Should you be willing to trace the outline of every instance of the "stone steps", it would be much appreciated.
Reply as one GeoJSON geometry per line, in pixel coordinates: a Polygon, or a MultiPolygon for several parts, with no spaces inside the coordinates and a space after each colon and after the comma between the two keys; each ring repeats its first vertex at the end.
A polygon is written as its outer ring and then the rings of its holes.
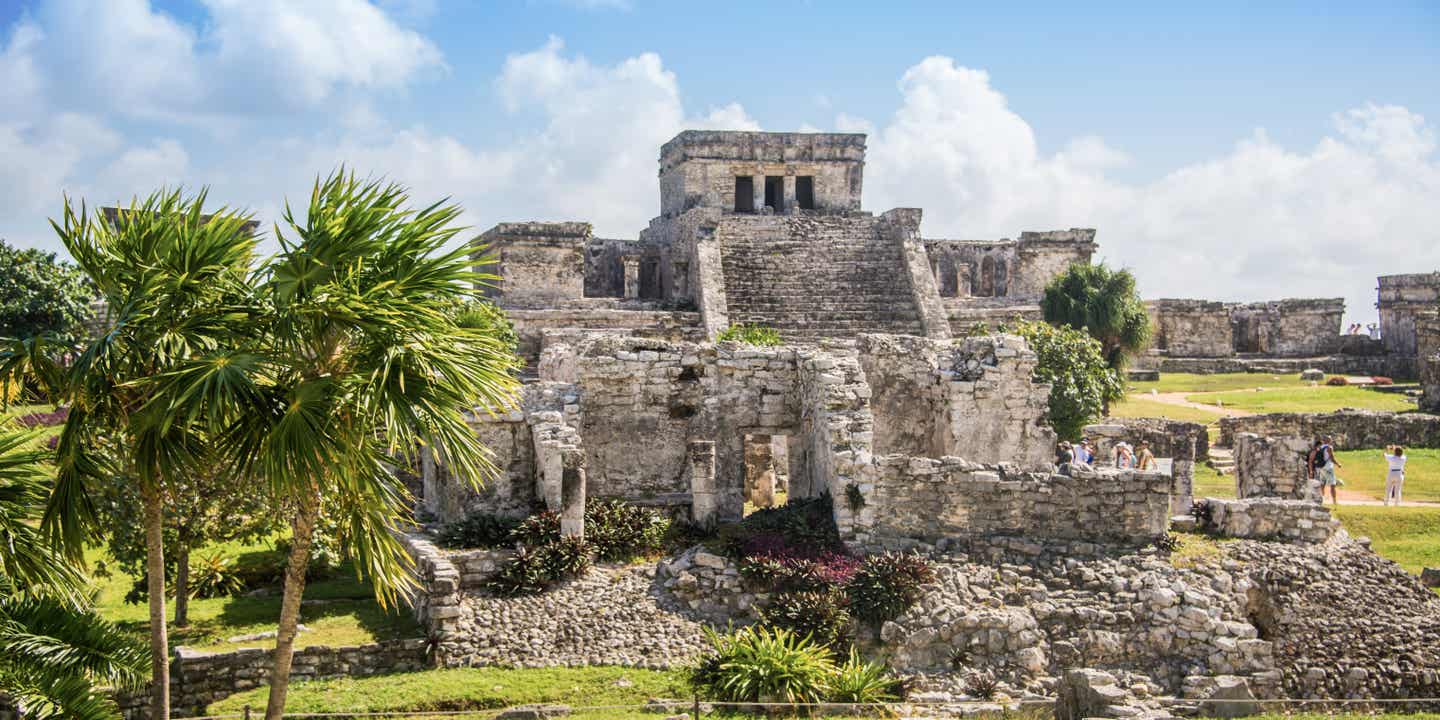
{"type": "Polygon", "coordinates": [[[864,332],[922,333],[920,318],[905,277],[900,249],[880,236],[874,217],[819,217],[755,216],[729,218],[718,228],[729,315],[732,323],[761,323],[777,328],[785,337],[798,340],[851,336],[864,332]]]}

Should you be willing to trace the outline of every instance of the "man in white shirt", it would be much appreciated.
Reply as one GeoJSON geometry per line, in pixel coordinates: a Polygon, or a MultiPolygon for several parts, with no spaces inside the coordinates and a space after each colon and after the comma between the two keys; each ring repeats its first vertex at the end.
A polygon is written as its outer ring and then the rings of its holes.
{"type": "Polygon", "coordinates": [[[1391,504],[1392,498],[1396,506],[1400,505],[1404,479],[1404,470],[1407,460],[1403,446],[1393,445],[1386,447],[1384,455],[1388,465],[1388,471],[1386,480],[1384,502],[1386,506],[1391,504]]]}

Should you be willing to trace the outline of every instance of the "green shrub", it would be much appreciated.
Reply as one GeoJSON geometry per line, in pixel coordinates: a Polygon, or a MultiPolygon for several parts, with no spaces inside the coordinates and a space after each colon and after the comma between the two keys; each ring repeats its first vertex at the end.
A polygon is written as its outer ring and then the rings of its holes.
{"type": "Polygon", "coordinates": [[[575,537],[565,537],[540,547],[537,551],[542,571],[548,581],[553,582],[582,575],[591,568],[591,556],[594,551],[592,546],[586,539],[575,537]]]}
{"type": "Polygon", "coordinates": [[[509,597],[539,593],[551,584],[541,552],[527,548],[520,548],[510,560],[503,564],[487,582],[486,587],[495,594],[509,597]]]}
{"type": "Polygon", "coordinates": [[[585,518],[585,534],[600,559],[606,561],[627,560],[636,556],[655,554],[662,551],[672,520],[654,510],[611,500],[599,500],[587,503],[585,518]]]}
{"type": "Polygon", "coordinates": [[[764,347],[778,346],[784,343],[777,329],[759,324],[743,324],[732,324],[717,336],[718,342],[731,341],[753,346],[764,347]]]}
{"type": "Polygon", "coordinates": [[[792,500],[779,507],[756,511],[737,523],[722,526],[718,531],[718,540],[723,552],[733,558],[740,559],[761,554],[776,555],[775,546],[782,545],[787,555],[816,555],[827,552],[843,552],[843,547],[834,523],[831,499],[827,494],[817,498],[792,500]]]}
{"type": "Polygon", "coordinates": [[[243,577],[237,572],[237,565],[235,560],[217,553],[199,558],[190,564],[190,571],[188,593],[193,598],[211,598],[232,596],[243,592],[246,588],[243,577]]]}
{"type": "Polygon", "coordinates": [[[847,591],[851,601],[850,612],[859,620],[877,625],[897,618],[920,599],[923,585],[934,580],[935,574],[929,562],[917,554],[905,553],[884,553],[866,557],[848,584],[847,591]]]}
{"type": "Polygon", "coordinates": [[[516,519],[485,513],[472,513],[461,520],[443,525],[438,532],[439,545],[449,548],[492,548],[508,546],[512,539],[512,534],[520,523],[516,519]]]}
{"type": "Polygon", "coordinates": [[[542,545],[560,539],[560,517],[558,513],[551,511],[545,511],[530,516],[520,521],[511,534],[512,541],[523,546],[533,547],[542,545]]]}
{"type": "Polygon", "coordinates": [[[997,695],[1000,685],[999,678],[989,670],[972,672],[965,678],[965,692],[973,697],[985,700],[991,700],[997,695]]]}
{"type": "Polygon", "coordinates": [[[774,597],[770,606],[761,611],[761,621],[773,627],[788,630],[838,651],[847,646],[851,621],[846,594],[836,587],[820,590],[784,593],[774,597]]]}
{"type": "Polygon", "coordinates": [[[831,682],[830,702],[864,704],[890,703],[900,700],[905,692],[905,681],[890,675],[883,664],[865,662],[852,646],[845,662],[840,664],[831,682]]]}
{"type": "Polygon", "coordinates": [[[1051,388],[1048,404],[1048,419],[1057,434],[1064,439],[1077,439],[1083,427],[1097,420],[1103,413],[1107,403],[1122,400],[1125,394],[1122,375],[1107,364],[1101,343],[1080,330],[1038,322],[1020,322],[1013,330],[1024,338],[1036,354],[1038,361],[1032,376],[1035,381],[1049,384],[1051,388]]]}
{"type": "Polygon", "coordinates": [[[694,690],[707,700],[723,702],[764,702],[815,703],[823,701],[830,693],[830,683],[838,670],[827,647],[786,630],[752,626],[724,635],[706,629],[711,649],[690,672],[688,680],[694,690]]]}

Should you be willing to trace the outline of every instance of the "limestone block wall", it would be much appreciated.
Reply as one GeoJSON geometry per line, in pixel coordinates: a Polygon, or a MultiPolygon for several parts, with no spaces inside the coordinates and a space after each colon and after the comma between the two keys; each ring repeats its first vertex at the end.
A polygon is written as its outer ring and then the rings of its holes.
{"type": "Polygon", "coordinates": [[[698,312],[668,309],[659,303],[623,302],[602,298],[589,298],[566,303],[561,307],[538,309],[504,308],[515,328],[519,342],[518,353],[533,364],[542,352],[544,333],[560,330],[579,330],[610,332],[673,341],[698,341],[705,337],[698,312]]]}
{"type": "Polygon", "coordinates": [[[1012,462],[1027,470],[1051,466],[1057,436],[1042,422],[1047,412],[1049,386],[1031,382],[1036,358],[1019,336],[981,336],[945,343],[910,336],[862,335],[858,341],[860,360],[871,388],[876,430],[875,453],[931,457],[958,456],[976,462],[1012,462]]]}
{"type": "Polygon", "coordinates": [[[1235,350],[1242,353],[1258,353],[1279,357],[1315,357],[1337,352],[1340,347],[1340,333],[1344,310],[1343,298],[1329,299],[1289,299],[1272,302],[1254,303],[1232,306],[1230,314],[1235,350]]]}
{"type": "Polygon", "coordinates": [[[1200,300],[1174,299],[1157,299],[1146,303],[1154,329],[1154,346],[1172,356],[1191,357],[1226,357],[1235,353],[1228,306],[1224,303],[1200,300]]]}
{"type": "Polygon", "coordinates": [[[1040,232],[1028,231],[1022,232],[1016,246],[1016,257],[1009,276],[1008,297],[1036,300],[1042,296],[1046,285],[1054,278],[1064,273],[1073,264],[1089,264],[1097,247],[1095,241],[1096,229],[1072,228],[1068,230],[1044,231],[1040,232]]]}
{"type": "Polygon", "coordinates": [[[947,310],[942,302],[935,276],[929,268],[929,260],[920,233],[921,210],[917,208],[897,208],[886,212],[880,216],[877,228],[882,237],[900,247],[903,266],[900,270],[908,279],[914,305],[919,315],[924,334],[930,338],[943,340],[951,338],[951,329],[947,310]]]}
{"type": "Polygon", "coordinates": [[[1417,332],[1416,323],[1419,314],[1436,310],[1440,305],[1440,272],[1421,273],[1384,276],[1378,277],[1377,301],[1383,342],[1389,353],[1406,356],[1415,356],[1418,352],[1417,332]]]}
{"type": "Polygon", "coordinates": [[[1141,442],[1147,442],[1156,458],[1170,458],[1172,514],[1188,514],[1193,496],[1194,468],[1196,462],[1204,462],[1209,456],[1207,427],[1199,424],[1151,418],[1105,418],[1101,423],[1085,426],[1083,433],[1095,446],[1096,452],[1106,466],[1110,463],[1116,443],[1124,441],[1137,448],[1141,442]]]}
{"type": "Polygon", "coordinates": [[[937,543],[944,539],[982,538],[988,536],[1021,536],[1033,540],[1077,540],[1136,544],[1163,534],[1168,526],[1171,479],[1154,472],[1077,470],[1074,476],[1016,472],[1003,466],[979,464],[952,457],[937,459],[889,455],[875,459],[874,495],[868,497],[869,547],[904,548],[937,543]]]}
{"type": "MultiPolygon", "coordinates": [[[[202,716],[206,706],[236,693],[262,686],[267,683],[272,666],[272,650],[268,648],[247,648],[229,652],[209,654],[192,651],[182,647],[176,649],[171,664],[171,704],[173,718],[202,716]]],[[[418,638],[390,641],[358,646],[318,646],[297,649],[294,654],[291,677],[297,681],[366,676],[422,670],[429,667],[426,639],[418,638]]],[[[118,694],[116,699],[126,720],[145,720],[150,718],[147,689],[118,694]]]]}
{"type": "Polygon", "coordinates": [[[1301,543],[1323,543],[1342,530],[1339,520],[1334,519],[1325,507],[1317,503],[1299,500],[1274,498],[1252,498],[1239,500],[1211,499],[1207,501],[1211,510],[1211,527],[1224,536],[1240,538],[1278,540],[1301,543]]]}
{"type": "MultiPolygon", "coordinates": [[[[871,400],[873,393],[858,358],[851,354],[812,353],[801,356],[799,386],[801,414],[800,441],[791,453],[791,494],[796,497],[812,497],[827,493],[833,498],[845,498],[849,487],[854,485],[867,499],[875,494],[873,456],[876,422],[871,400]]],[[[863,547],[871,542],[870,532],[878,512],[884,512],[883,506],[871,501],[854,510],[843,500],[833,503],[834,518],[842,540],[852,547],[863,547]]]]}
{"type": "Polygon", "coordinates": [[[1427,412],[1440,414],[1440,354],[1425,359],[1421,377],[1421,382],[1423,390],[1423,395],[1421,401],[1421,409],[1427,412]]]}
{"type": "Polygon", "coordinates": [[[982,323],[993,330],[1002,324],[1011,323],[1017,320],[1038,321],[1043,320],[1043,313],[1038,305],[1020,300],[1014,300],[1007,298],[957,298],[941,298],[950,319],[952,337],[962,337],[974,333],[975,328],[982,323]]]}
{"type": "Polygon", "coordinates": [[[477,259],[486,256],[495,258],[494,265],[477,264],[476,271],[500,275],[500,280],[481,288],[485,293],[508,307],[546,307],[555,302],[583,297],[585,282],[585,253],[592,231],[589,222],[520,222],[498,224],[481,235],[474,255],[477,259]]]}
{"type": "Polygon", "coordinates": [[[1308,478],[1307,458],[1313,440],[1302,437],[1264,437],[1250,433],[1241,433],[1235,437],[1236,483],[1237,497],[1241,499],[1267,497],[1321,502],[1319,483],[1308,478]]]}
{"type": "Polygon", "coordinates": [[[660,151],[661,215],[675,216],[697,206],[735,210],[736,176],[753,177],[753,208],[757,211],[765,205],[764,183],[767,176],[783,177],[783,211],[798,205],[796,177],[811,177],[816,212],[843,212],[860,210],[866,135],[833,133],[788,133],[686,130],[665,144],[660,151]]]}
{"type": "Polygon", "coordinates": [[[1313,438],[1328,435],[1334,437],[1339,449],[1379,449],[1391,444],[1398,444],[1407,447],[1440,447],[1440,416],[1418,413],[1391,413],[1348,410],[1325,414],[1280,413],[1227,418],[1221,418],[1219,445],[1233,447],[1236,437],[1242,433],[1252,433],[1260,436],[1313,438]]]}

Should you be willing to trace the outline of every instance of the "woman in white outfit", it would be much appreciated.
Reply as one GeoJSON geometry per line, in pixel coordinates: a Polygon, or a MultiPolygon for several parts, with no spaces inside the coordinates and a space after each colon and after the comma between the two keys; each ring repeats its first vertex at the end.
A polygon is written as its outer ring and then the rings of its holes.
{"type": "Polygon", "coordinates": [[[1386,446],[1385,457],[1389,467],[1385,487],[1384,504],[1388,506],[1393,501],[1398,506],[1401,501],[1401,496],[1404,480],[1404,470],[1407,460],[1403,446],[1386,446]]]}

